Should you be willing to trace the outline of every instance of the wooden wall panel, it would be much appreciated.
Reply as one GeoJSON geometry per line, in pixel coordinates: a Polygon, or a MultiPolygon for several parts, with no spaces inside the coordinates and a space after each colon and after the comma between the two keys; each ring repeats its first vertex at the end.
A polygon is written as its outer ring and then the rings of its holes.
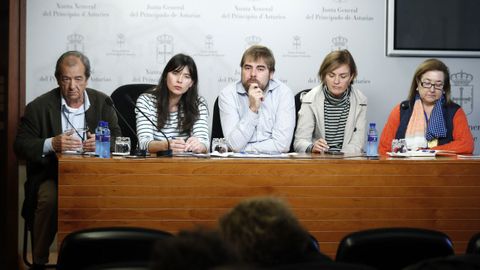
{"type": "Polygon", "coordinates": [[[245,197],[273,195],[286,199],[302,224],[320,241],[321,249],[330,256],[334,256],[340,239],[350,232],[368,228],[404,226],[435,229],[446,233],[453,239],[457,253],[464,252],[467,240],[480,229],[480,161],[449,158],[441,158],[430,160],[389,159],[373,160],[350,160],[311,158],[285,159],[206,159],[184,158],[138,160],[117,158],[105,159],[71,156],[59,156],[59,242],[69,232],[85,228],[103,226],[138,226],[155,228],[173,232],[199,225],[214,227],[219,217],[245,197]]]}

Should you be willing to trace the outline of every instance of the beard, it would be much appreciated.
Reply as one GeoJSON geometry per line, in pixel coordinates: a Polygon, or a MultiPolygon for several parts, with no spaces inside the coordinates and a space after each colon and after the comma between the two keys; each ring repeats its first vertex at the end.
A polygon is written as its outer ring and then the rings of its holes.
{"type": "Polygon", "coordinates": [[[262,84],[259,80],[255,79],[250,79],[246,81],[242,81],[242,84],[245,90],[248,92],[248,88],[249,89],[251,84],[256,83],[261,90],[264,91],[267,89],[268,85],[268,81],[267,84],[262,84]]]}

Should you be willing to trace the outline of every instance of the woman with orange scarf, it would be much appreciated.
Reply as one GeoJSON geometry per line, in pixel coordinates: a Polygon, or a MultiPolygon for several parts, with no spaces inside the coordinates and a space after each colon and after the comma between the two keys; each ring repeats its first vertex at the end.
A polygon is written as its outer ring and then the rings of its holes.
{"type": "Polygon", "coordinates": [[[412,150],[423,149],[427,148],[437,150],[448,150],[460,154],[472,154],[474,147],[474,143],[465,113],[462,108],[451,100],[451,96],[450,77],[448,68],[442,61],[435,59],[428,59],[419,65],[414,75],[411,85],[408,100],[402,102],[393,109],[383,129],[380,140],[379,149],[379,154],[384,155],[391,150],[392,139],[405,139],[408,148],[412,150]]]}

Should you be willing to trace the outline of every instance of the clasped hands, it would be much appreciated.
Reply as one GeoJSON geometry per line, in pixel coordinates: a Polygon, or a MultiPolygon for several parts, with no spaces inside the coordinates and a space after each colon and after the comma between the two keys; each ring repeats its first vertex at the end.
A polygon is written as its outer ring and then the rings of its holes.
{"type": "Polygon", "coordinates": [[[177,153],[182,152],[187,152],[202,153],[206,152],[206,148],[204,144],[200,142],[198,138],[196,137],[189,137],[186,141],[182,138],[172,138],[170,141],[170,147],[172,151],[177,153]]]}
{"type": "Polygon", "coordinates": [[[74,135],[76,131],[72,130],[69,130],[52,138],[52,145],[53,149],[57,152],[70,151],[76,151],[81,150],[85,152],[95,152],[95,135],[88,131],[86,135],[87,139],[83,142],[79,137],[74,135]]]}

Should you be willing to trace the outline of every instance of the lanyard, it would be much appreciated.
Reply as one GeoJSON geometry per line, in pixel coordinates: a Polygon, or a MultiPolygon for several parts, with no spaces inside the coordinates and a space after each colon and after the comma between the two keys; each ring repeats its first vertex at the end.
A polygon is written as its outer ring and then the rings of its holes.
{"type": "Polygon", "coordinates": [[[84,125],[82,135],[80,133],[71,122],[69,118],[65,112],[66,107],[63,107],[62,112],[63,115],[67,121],[67,129],[69,124],[74,130],[79,137],[83,142],[85,139],[85,135],[88,128],[87,125],[86,117],[85,104],[85,100],[83,104],[84,125]]]}

